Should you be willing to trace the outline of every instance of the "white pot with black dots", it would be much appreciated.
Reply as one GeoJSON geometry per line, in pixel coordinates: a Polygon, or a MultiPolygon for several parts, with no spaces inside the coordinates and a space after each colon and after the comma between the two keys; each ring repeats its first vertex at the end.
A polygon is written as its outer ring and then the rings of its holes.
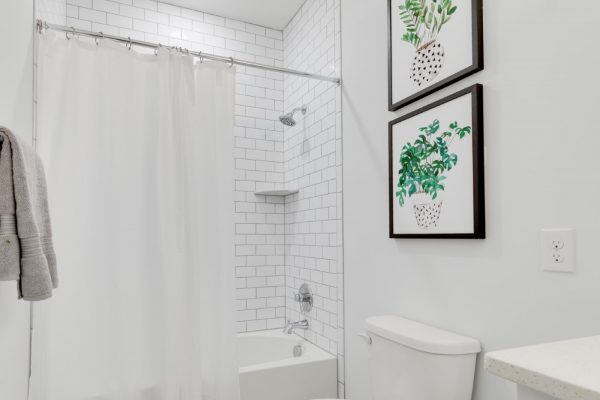
{"type": "Polygon", "coordinates": [[[421,86],[435,79],[441,70],[445,59],[445,52],[443,46],[436,40],[432,40],[416,49],[416,53],[411,65],[410,79],[418,86],[421,86]]]}
{"type": "Polygon", "coordinates": [[[437,227],[441,216],[443,201],[439,196],[433,201],[430,196],[423,192],[419,192],[410,197],[417,225],[421,229],[426,230],[437,227]]]}

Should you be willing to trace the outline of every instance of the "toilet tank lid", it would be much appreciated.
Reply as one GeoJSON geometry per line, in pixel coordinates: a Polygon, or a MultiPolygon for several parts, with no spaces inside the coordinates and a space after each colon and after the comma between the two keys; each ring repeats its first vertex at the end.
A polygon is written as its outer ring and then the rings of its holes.
{"type": "Polygon", "coordinates": [[[371,333],[414,349],[421,351],[436,354],[455,355],[479,353],[482,349],[478,340],[400,317],[392,315],[379,316],[371,317],[366,320],[367,331],[371,333]]]}

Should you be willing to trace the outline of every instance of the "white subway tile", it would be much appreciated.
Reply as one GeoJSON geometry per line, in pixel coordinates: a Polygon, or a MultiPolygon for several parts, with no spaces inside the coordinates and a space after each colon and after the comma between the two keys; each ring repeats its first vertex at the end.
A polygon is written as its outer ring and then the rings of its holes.
{"type": "Polygon", "coordinates": [[[283,38],[282,32],[280,31],[275,30],[271,29],[266,29],[266,31],[265,35],[270,38],[282,40],[283,38]]]}
{"type": "Polygon", "coordinates": [[[214,25],[198,21],[193,21],[193,30],[198,32],[210,34],[214,34],[214,25]]]}
{"type": "Polygon", "coordinates": [[[157,24],[153,22],[142,21],[138,20],[133,20],[133,29],[137,31],[140,31],[148,33],[155,34],[157,33],[157,24]]]}
{"type": "Polygon", "coordinates": [[[148,10],[152,10],[156,11],[157,9],[157,1],[151,0],[133,0],[133,6],[138,7],[140,7],[148,10]]]}
{"type": "Polygon", "coordinates": [[[209,35],[205,35],[205,43],[211,46],[223,48],[225,48],[225,39],[218,37],[209,35]]]}
{"type": "Polygon", "coordinates": [[[225,26],[234,30],[245,31],[246,29],[246,23],[236,20],[228,18],[227,17],[225,24],[225,26]]]}
{"type": "Polygon", "coordinates": [[[150,22],[155,22],[164,25],[168,25],[169,20],[169,16],[167,14],[161,13],[154,11],[149,10],[145,10],[145,19],[150,22]]]}
{"type": "Polygon", "coordinates": [[[176,38],[181,39],[181,33],[182,33],[180,28],[173,27],[166,25],[158,25],[158,34],[169,37],[170,38],[176,38]]]}
{"type": "Polygon", "coordinates": [[[118,35],[125,38],[130,38],[133,40],[144,40],[145,36],[144,32],[135,31],[125,28],[119,28],[119,33],[118,35]]]}
{"type": "Polygon", "coordinates": [[[253,55],[264,56],[266,55],[266,49],[263,47],[248,43],[247,45],[246,43],[246,52],[247,52],[253,55]]]}
{"type": "Polygon", "coordinates": [[[246,24],[246,31],[252,33],[256,35],[260,35],[265,36],[266,34],[266,29],[263,27],[251,24],[246,24]]]}
{"type": "Polygon", "coordinates": [[[217,36],[222,37],[228,39],[235,39],[235,30],[223,27],[218,26],[214,26],[214,34],[217,36]]]}
{"type": "Polygon", "coordinates": [[[204,13],[199,11],[189,9],[185,8],[181,8],[181,16],[195,21],[204,21],[204,13]]]}
{"type": "Polygon", "coordinates": [[[273,39],[258,35],[256,37],[256,44],[259,45],[266,47],[273,48],[275,48],[275,42],[273,39]]]}
{"type": "Polygon", "coordinates": [[[268,328],[267,327],[266,320],[254,320],[252,321],[247,321],[246,324],[246,328],[248,332],[264,330],[268,328]]]}
{"type": "Polygon", "coordinates": [[[192,20],[173,15],[170,15],[169,19],[170,25],[176,27],[189,30],[192,29],[192,20]]]}
{"type": "Polygon", "coordinates": [[[106,13],[101,11],[79,7],[79,19],[92,22],[96,22],[104,24],[108,23],[107,22],[107,18],[106,13]]]}
{"type": "Polygon", "coordinates": [[[169,4],[159,2],[158,5],[158,11],[164,13],[171,15],[178,16],[182,15],[181,14],[181,9],[180,7],[169,4]]]}
{"type": "Polygon", "coordinates": [[[105,34],[113,35],[117,35],[117,37],[120,33],[120,29],[117,27],[104,24],[96,23],[92,23],[92,28],[91,30],[95,32],[101,32],[105,34]]]}
{"type": "Polygon", "coordinates": [[[246,49],[246,44],[240,41],[227,39],[225,44],[226,48],[235,51],[245,51],[246,49]]]}
{"type": "Polygon", "coordinates": [[[127,5],[120,5],[120,15],[137,19],[143,20],[145,17],[145,10],[142,8],[129,6],[127,5]]]}
{"type": "Polygon", "coordinates": [[[107,17],[107,24],[120,27],[121,28],[132,29],[132,18],[112,14],[108,14],[107,17]]]}
{"type": "Polygon", "coordinates": [[[225,18],[218,16],[210,14],[205,14],[204,17],[204,22],[208,23],[209,24],[221,26],[225,26],[225,18]]]}
{"type": "Polygon", "coordinates": [[[144,34],[145,39],[144,40],[151,43],[159,43],[165,45],[168,43],[169,39],[168,37],[164,36],[147,33],[144,34]]]}
{"type": "Polygon", "coordinates": [[[92,0],[67,0],[67,2],[65,3],[79,7],[92,8],[92,0]]]}
{"type": "Polygon", "coordinates": [[[182,33],[182,39],[187,40],[198,43],[202,43],[205,41],[204,36],[203,34],[196,32],[187,30],[183,30],[182,33]]]}
{"type": "Polygon", "coordinates": [[[254,34],[245,32],[236,31],[236,39],[243,42],[250,43],[255,43],[256,39],[256,37],[254,34]]]}
{"type": "Polygon", "coordinates": [[[92,24],[91,22],[82,20],[77,18],[73,18],[67,17],[66,22],[68,26],[73,27],[77,29],[90,30],[92,30],[92,24]]]}
{"type": "Polygon", "coordinates": [[[112,1],[106,0],[93,0],[93,9],[110,13],[117,14],[119,13],[119,4],[112,1]]]}

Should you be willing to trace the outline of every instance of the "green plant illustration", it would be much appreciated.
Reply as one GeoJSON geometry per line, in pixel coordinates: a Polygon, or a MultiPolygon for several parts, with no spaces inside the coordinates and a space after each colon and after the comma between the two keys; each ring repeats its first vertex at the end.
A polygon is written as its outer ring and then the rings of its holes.
{"type": "Polygon", "coordinates": [[[406,27],[406,31],[400,39],[411,44],[417,49],[426,44],[436,39],[443,26],[450,20],[452,15],[456,12],[457,6],[453,5],[452,0],[405,0],[403,4],[399,6],[400,18],[406,27]]]}
{"type": "Polygon", "coordinates": [[[440,130],[440,121],[436,118],[430,125],[418,129],[421,133],[413,143],[406,143],[402,149],[399,161],[400,166],[397,190],[395,194],[401,207],[405,204],[406,199],[417,193],[424,193],[430,196],[433,201],[438,197],[438,192],[445,190],[446,172],[451,170],[458,164],[458,155],[450,152],[450,147],[455,140],[460,140],[471,133],[472,129],[470,126],[460,127],[456,121],[449,124],[448,130],[440,130]]]}

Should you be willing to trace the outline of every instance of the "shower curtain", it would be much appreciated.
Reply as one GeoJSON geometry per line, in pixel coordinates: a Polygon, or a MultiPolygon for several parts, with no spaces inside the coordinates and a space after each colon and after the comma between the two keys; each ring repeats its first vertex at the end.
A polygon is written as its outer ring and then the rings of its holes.
{"type": "Polygon", "coordinates": [[[239,398],[234,321],[233,255],[233,124],[234,70],[225,65],[202,63],[178,52],[162,48],[155,54],[140,54],[126,46],[106,40],[96,42],[49,32],[39,36],[38,59],[38,149],[46,165],[56,246],[61,274],[61,286],[49,301],[35,305],[34,316],[31,400],[230,400],[239,398]]]}

